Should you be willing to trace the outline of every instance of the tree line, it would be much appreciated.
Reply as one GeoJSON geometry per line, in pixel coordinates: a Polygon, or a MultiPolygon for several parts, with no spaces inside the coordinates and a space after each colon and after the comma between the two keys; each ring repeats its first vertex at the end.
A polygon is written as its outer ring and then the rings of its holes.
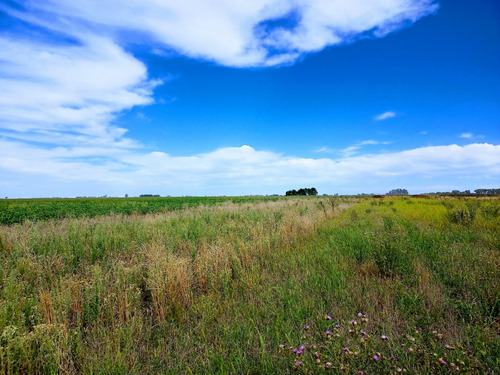
{"type": "Polygon", "coordinates": [[[305,195],[312,196],[316,196],[318,193],[317,189],[313,187],[311,188],[301,188],[297,190],[293,189],[294,190],[290,190],[285,193],[286,196],[307,196],[305,195]]]}

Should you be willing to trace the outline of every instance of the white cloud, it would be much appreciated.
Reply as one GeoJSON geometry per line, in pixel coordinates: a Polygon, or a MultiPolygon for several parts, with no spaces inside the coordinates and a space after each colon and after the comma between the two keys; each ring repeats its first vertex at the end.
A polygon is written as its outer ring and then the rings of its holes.
{"type": "Polygon", "coordinates": [[[125,2],[116,0],[92,0],[82,1],[48,0],[42,2],[31,0],[27,6],[42,13],[46,16],[65,20],[64,27],[67,33],[69,27],[79,30],[86,27],[98,28],[100,32],[111,34],[117,30],[131,30],[140,32],[163,45],[167,49],[172,49],[184,55],[210,60],[227,66],[266,66],[292,62],[302,54],[320,50],[327,46],[345,43],[370,34],[379,37],[436,11],[438,7],[433,0],[221,0],[214,1],[198,0],[179,1],[175,0],[129,0],[125,2]]]}
{"type": "Polygon", "coordinates": [[[230,66],[266,66],[293,62],[302,54],[319,50],[327,46],[351,41],[370,32],[375,36],[380,36],[436,11],[437,5],[431,0],[327,0],[219,0],[215,2],[203,0],[176,1],[140,0],[92,0],[82,1],[48,0],[44,1],[26,0],[21,10],[0,3],[0,10],[38,28],[36,33],[20,34],[13,31],[0,34],[0,127],[3,135],[20,140],[65,144],[98,143],[130,147],[138,144],[124,137],[127,130],[112,123],[120,112],[138,105],[146,105],[153,102],[153,88],[163,82],[150,79],[145,65],[123,48],[132,43],[149,44],[153,53],[177,53],[230,66]],[[292,26],[288,28],[283,26],[287,19],[292,26]]]}
{"type": "Polygon", "coordinates": [[[357,143],[342,150],[342,153],[344,157],[346,157],[354,155],[363,147],[369,145],[373,146],[374,145],[385,145],[390,144],[390,142],[384,141],[369,140],[365,140],[357,143]]]}
{"type": "Polygon", "coordinates": [[[460,136],[461,138],[465,138],[468,139],[473,138],[474,134],[473,136],[473,133],[467,132],[466,133],[462,133],[460,136]]]}
{"type": "Polygon", "coordinates": [[[335,151],[335,150],[330,148],[326,146],[323,146],[317,149],[313,150],[313,152],[318,153],[334,153],[335,151]]]}
{"type": "Polygon", "coordinates": [[[375,120],[378,121],[386,120],[387,119],[396,117],[396,113],[392,111],[388,111],[374,117],[375,120]]]}
{"type": "Polygon", "coordinates": [[[110,124],[117,113],[134,106],[152,103],[152,89],[161,82],[148,80],[146,67],[109,39],[87,36],[82,44],[58,46],[37,41],[0,37],[0,88],[0,127],[4,130],[3,135],[32,141],[68,143],[110,143],[119,142],[125,146],[129,146],[134,142],[122,138],[127,130],[110,124]]]}
{"type": "MultiPolygon", "coordinates": [[[[407,188],[418,185],[430,186],[438,181],[479,180],[484,182],[485,176],[500,176],[500,145],[485,144],[455,145],[425,147],[402,151],[316,159],[289,156],[269,151],[260,151],[248,146],[221,148],[208,153],[184,156],[174,156],[161,152],[142,153],[138,150],[77,147],[48,149],[0,139],[0,147],[4,155],[0,160],[0,174],[7,176],[22,176],[24,180],[29,176],[31,181],[62,189],[71,188],[75,195],[106,194],[139,194],[151,190],[164,194],[180,195],[189,194],[245,194],[283,192],[287,188],[299,185],[321,186],[336,190],[347,189],[352,193],[355,186],[364,189],[368,186],[375,188],[376,184],[397,183],[408,180],[407,188]],[[94,187],[100,189],[98,193],[93,192],[94,187]]],[[[14,178],[3,187],[4,194],[11,196],[22,194],[23,186],[18,186],[18,179],[14,178]]],[[[489,179],[494,184],[500,183],[499,179],[489,179]]],[[[53,195],[62,193],[51,190],[53,195]]]]}

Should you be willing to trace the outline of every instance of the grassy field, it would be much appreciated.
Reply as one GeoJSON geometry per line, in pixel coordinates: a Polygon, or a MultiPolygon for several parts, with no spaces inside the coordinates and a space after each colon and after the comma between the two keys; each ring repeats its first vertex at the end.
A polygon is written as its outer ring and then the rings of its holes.
{"type": "Polygon", "coordinates": [[[254,197],[152,197],[110,198],[56,198],[34,199],[8,199],[0,200],[0,224],[10,224],[21,223],[28,220],[35,221],[55,219],[102,216],[108,214],[116,214],[133,215],[173,211],[201,205],[208,206],[228,202],[239,203],[277,200],[277,197],[252,196],[254,197]]]}
{"type": "Polygon", "coordinates": [[[349,373],[353,374],[500,373],[500,200],[444,198],[354,198],[308,197],[246,202],[223,201],[175,210],[162,210],[142,215],[122,213],[23,222],[0,226],[0,374],[79,373],[119,374],[170,373],[194,374],[349,373]]]}

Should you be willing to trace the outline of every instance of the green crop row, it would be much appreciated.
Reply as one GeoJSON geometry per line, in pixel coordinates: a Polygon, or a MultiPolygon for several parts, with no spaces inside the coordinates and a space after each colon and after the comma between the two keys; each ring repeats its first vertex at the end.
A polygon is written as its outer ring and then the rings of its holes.
{"type": "Polygon", "coordinates": [[[18,199],[0,200],[0,224],[12,224],[21,223],[28,220],[33,221],[40,221],[54,219],[86,217],[94,217],[113,213],[127,215],[152,213],[170,211],[203,205],[210,206],[226,202],[239,203],[279,199],[276,197],[136,197],[132,198],[80,198],[72,199],[66,198],[38,199],[18,199]]]}

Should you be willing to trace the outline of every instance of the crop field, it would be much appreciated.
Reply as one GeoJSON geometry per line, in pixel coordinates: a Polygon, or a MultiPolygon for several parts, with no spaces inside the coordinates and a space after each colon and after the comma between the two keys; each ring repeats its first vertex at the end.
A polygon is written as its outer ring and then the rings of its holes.
{"type": "Polygon", "coordinates": [[[232,198],[154,198],[74,200],[6,200],[1,202],[0,249],[0,374],[284,374],[288,373],[329,374],[499,374],[500,370],[500,202],[499,198],[401,197],[378,198],[342,197],[232,198]]]}
{"type": "Polygon", "coordinates": [[[145,197],[123,198],[78,198],[74,199],[60,198],[34,199],[22,199],[0,200],[0,224],[8,224],[21,223],[27,220],[35,221],[53,219],[100,216],[112,213],[130,215],[172,211],[202,205],[207,206],[229,201],[234,203],[253,202],[267,200],[276,200],[276,197],[257,197],[145,197]]]}

